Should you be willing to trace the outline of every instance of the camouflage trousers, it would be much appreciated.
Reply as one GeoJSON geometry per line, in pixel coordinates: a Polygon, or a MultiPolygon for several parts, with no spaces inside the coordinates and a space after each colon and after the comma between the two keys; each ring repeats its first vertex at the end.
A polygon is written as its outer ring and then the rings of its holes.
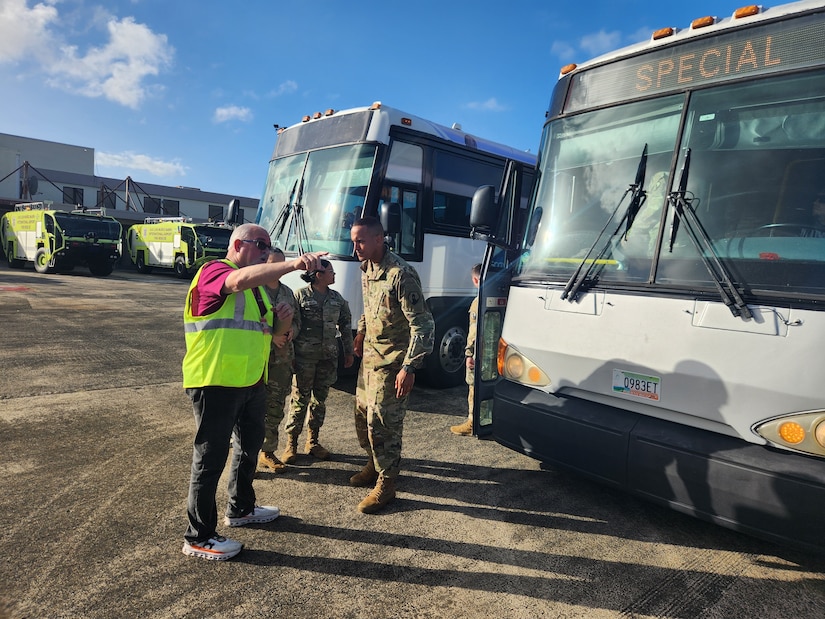
{"type": "Polygon", "coordinates": [[[337,379],[337,357],[332,359],[312,360],[299,358],[295,359],[295,378],[292,393],[292,401],[285,428],[286,435],[296,437],[300,435],[305,423],[313,430],[319,430],[324,423],[326,411],[326,401],[330,388],[337,379]]]}
{"type": "Polygon", "coordinates": [[[276,452],[278,444],[278,428],[285,415],[286,398],[290,392],[292,381],[292,368],[290,363],[281,363],[277,364],[270,364],[268,370],[268,380],[265,386],[266,390],[265,438],[261,449],[265,452],[276,452]]]}
{"type": "Polygon", "coordinates": [[[395,478],[399,475],[402,445],[403,425],[408,397],[396,398],[395,380],[398,372],[398,368],[387,368],[367,370],[361,365],[358,374],[355,405],[355,430],[360,445],[372,458],[377,472],[387,478],[395,478]]]}
{"type": "Polygon", "coordinates": [[[474,370],[471,370],[465,366],[465,380],[468,385],[468,399],[467,397],[469,411],[468,416],[468,420],[472,423],[473,414],[474,392],[474,370]]]}

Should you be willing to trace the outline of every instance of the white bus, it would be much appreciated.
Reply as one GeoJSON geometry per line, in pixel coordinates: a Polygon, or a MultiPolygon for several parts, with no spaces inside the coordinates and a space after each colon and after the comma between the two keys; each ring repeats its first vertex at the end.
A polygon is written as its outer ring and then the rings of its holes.
{"type": "Polygon", "coordinates": [[[701,17],[684,30],[662,29],[649,40],[579,65],[565,66],[552,95],[540,147],[536,187],[524,215],[505,192],[499,202],[490,190],[481,189],[474,198],[472,219],[478,236],[491,241],[482,288],[475,427],[507,447],[692,515],[753,535],[821,552],[825,542],[818,525],[825,513],[825,381],[819,369],[825,346],[825,215],[818,212],[825,198],[825,5],[807,1],[766,9],[750,5],[723,19],[701,17]],[[504,229],[491,211],[503,207],[527,224],[504,229]]]}
{"type": "MultiPolygon", "coordinates": [[[[353,220],[365,215],[379,216],[382,211],[392,216],[385,223],[393,249],[417,269],[436,324],[435,346],[424,373],[429,383],[438,387],[463,382],[468,307],[475,293],[470,274],[472,265],[481,261],[485,245],[469,237],[469,210],[474,191],[482,184],[499,184],[506,160],[514,160],[533,171],[535,155],[469,135],[456,126],[448,128],[376,102],[368,107],[314,114],[279,132],[255,222],[270,231],[273,244],[290,256],[306,251],[328,251],[337,275],[335,288],[349,301],[355,322],[362,312],[359,262],[354,258],[350,232],[353,220]]],[[[283,280],[294,289],[306,285],[295,274],[283,280]]]]}

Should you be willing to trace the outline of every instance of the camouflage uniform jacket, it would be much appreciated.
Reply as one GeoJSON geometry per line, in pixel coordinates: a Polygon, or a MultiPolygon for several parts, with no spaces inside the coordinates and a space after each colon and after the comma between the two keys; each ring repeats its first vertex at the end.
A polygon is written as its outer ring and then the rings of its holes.
{"type": "Polygon", "coordinates": [[[434,322],[425,302],[419,277],[415,269],[398,256],[387,249],[382,261],[377,265],[368,260],[361,263],[364,313],[359,319],[358,332],[365,334],[362,363],[365,369],[388,368],[400,369],[401,365],[411,365],[416,368],[421,368],[425,357],[433,349],[434,322]]]}
{"type": "MultiPolygon", "coordinates": [[[[279,287],[276,291],[268,286],[265,287],[274,308],[279,302],[287,302],[293,309],[292,328],[293,334],[293,338],[300,332],[301,326],[301,318],[299,309],[292,290],[287,285],[280,283],[279,287]]],[[[291,364],[295,358],[294,349],[292,340],[288,342],[282,347],[275,346],[274,341],[271,347],[269,364],[291,364]]]]}
{"type": "Polygon", "coordinates": [[[478,303],[478,296],[476,296],[471,303],[469,310],[469,321],[466,345],[465,350],[465,357],[475,357],[475,346],[477,331],[478,303]]]}
{"type": "Polygon", "coordinates": [[[353,355],[352,319],[349,304],[340,293],[330,288],[327,292],[322,305],[317,302],[311,284],[295,292],[295,300],[299,309],[301,329],[296,332],[294,344],[296,355],[306,359],[335,359],[338,355],[337,337],[339,330],[344,354],[353,355]],[[321,336],[316,335],[320,332],[321,336]]]}

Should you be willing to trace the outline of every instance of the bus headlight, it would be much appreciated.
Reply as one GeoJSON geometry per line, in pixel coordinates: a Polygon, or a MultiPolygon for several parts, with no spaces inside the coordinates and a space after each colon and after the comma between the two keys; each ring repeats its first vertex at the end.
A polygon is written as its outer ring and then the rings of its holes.
{"type": "Polygon", "coordinates": [[[785,416],[759,423],[753,427],[754,432],[775,445],[818,456],[825,456],[825,411],[819,410],[785,416]]]}
{"type": "Polygon", "coordinates": [[[498,365],[502,376],[515,382],[530,386],[541,387],[549,385],[551,382],[548,376],[535,364],[513,347],[509,345],[502,339],[499,345],[499,361],[498,365]]]}

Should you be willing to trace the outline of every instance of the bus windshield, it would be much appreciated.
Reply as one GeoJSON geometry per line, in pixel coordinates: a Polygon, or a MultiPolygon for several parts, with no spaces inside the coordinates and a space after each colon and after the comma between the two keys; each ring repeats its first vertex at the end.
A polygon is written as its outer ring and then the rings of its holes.
{"type": "Polygon", "coordinates": [[[375,161],[376,145],[359,144],[335,147],[293,155],[273,160],[270,165],[265,190],[259,208],[259,224],[269,231],[274,245],[285,251],[328,251],[335,256],[349,256],[352,252],[350,229],[354,220],[361,216],[375,161]]]}
{"type": "Polygon", "coordinates": [[[708,88],[687,95],[678,94],[560,118],[546,125],[541,161],[545,161],[531,214],[541,222],[520,266],[521,277],[565,281],[579,268],[591,269],[591,284],[614,286],[648,284],[679,288],[713,287],[713,278],[707,267],[709,255],[721,262],[737,286],[752,295],[825,295],[825,117],[825,72],[802,75],[774,76],[755,81],[708,88]],[[685,185],[684,202],[708,245],[701,246],[692,238],[684,217],[673,217],[680,180],[685,185]],[[636,179],[645,149],[643,200],[637,214],[628,218],[629,188],[636,179]],[[689,170],[683,164],[689,151],[689,170]],[[816,200],[823,203],[820,215],[816,200]]]}

